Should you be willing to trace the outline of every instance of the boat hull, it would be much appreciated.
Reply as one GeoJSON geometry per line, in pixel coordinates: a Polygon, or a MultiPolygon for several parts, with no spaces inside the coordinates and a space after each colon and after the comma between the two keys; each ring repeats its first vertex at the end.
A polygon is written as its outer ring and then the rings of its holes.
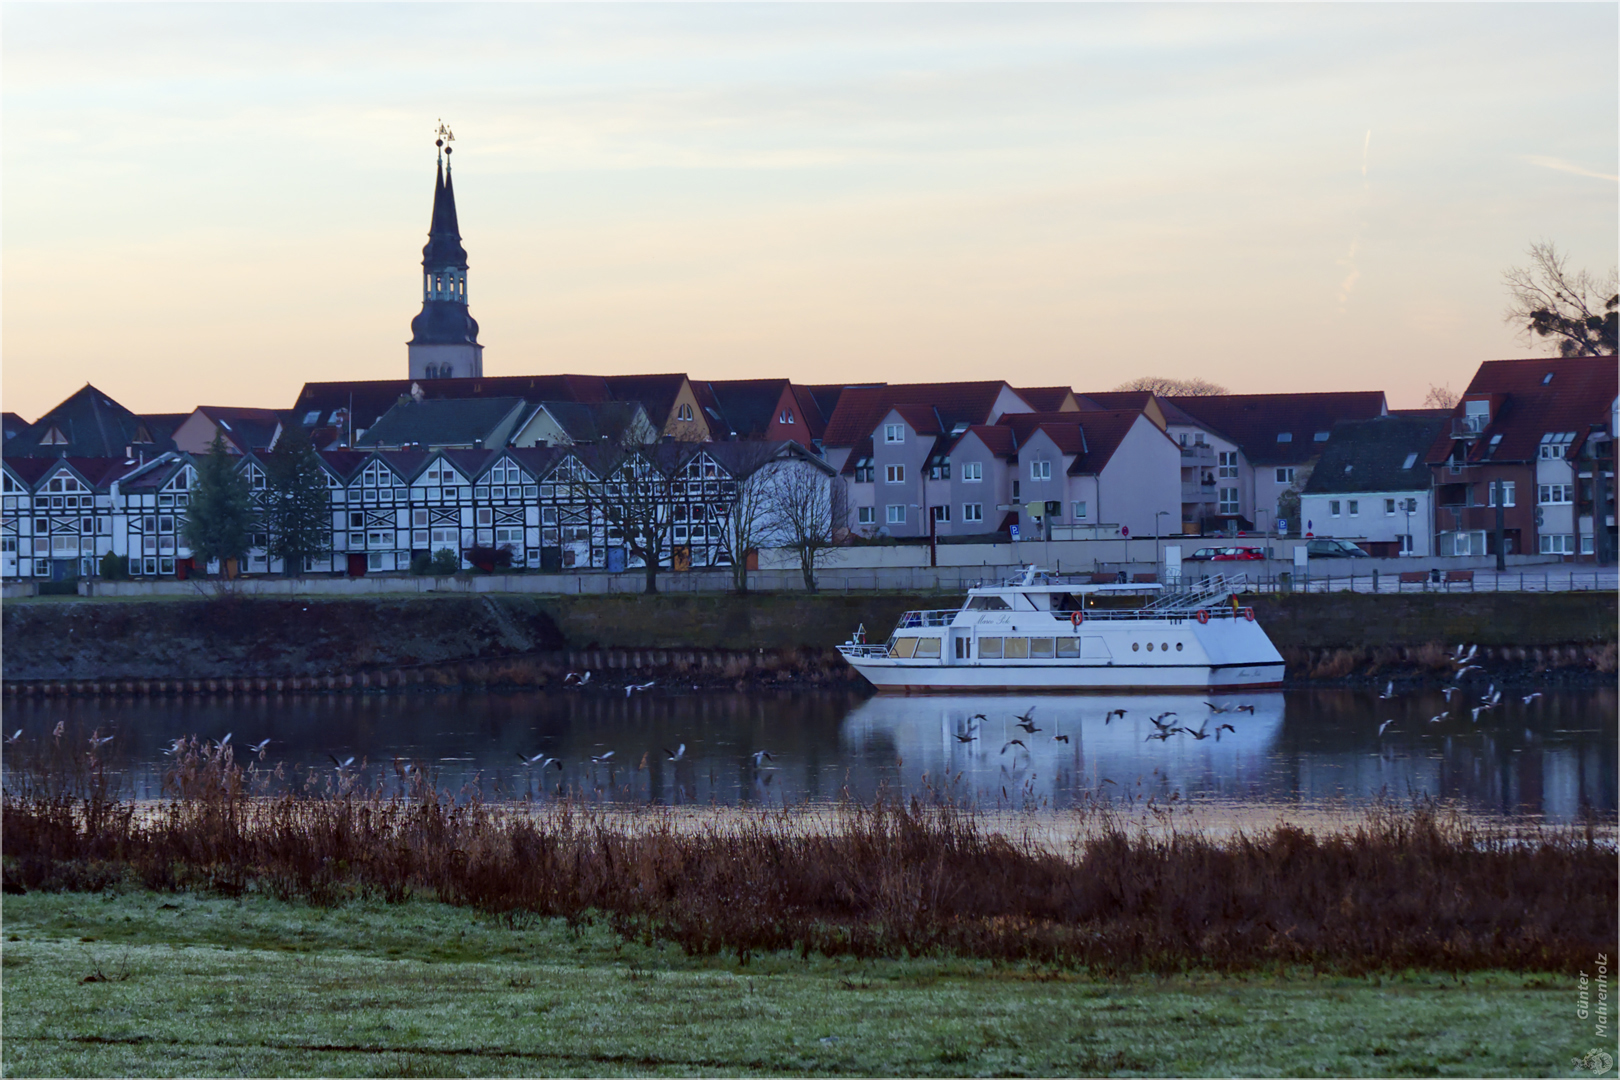
{"type": "Polygon", "coordinates": [[[1130,691],[1147,692],[1183,691],[1218,692],[1281,687],[1285,668],[1281,661],[1215,666],[1203,665],[1089,665],[1022,667],[924,666],[900,661],[847,658],[853,667],[880,692],[906,694],[949,693],[1130,691]]]}

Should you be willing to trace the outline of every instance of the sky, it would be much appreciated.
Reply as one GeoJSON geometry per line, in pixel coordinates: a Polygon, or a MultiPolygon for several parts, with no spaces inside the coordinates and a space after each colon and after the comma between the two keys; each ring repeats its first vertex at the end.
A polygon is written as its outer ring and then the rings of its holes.
{"type": "Polygon", "coordinates": [[[1577,267],[1605,273],[1620,260],[1620,10],[1614,4],[1078,5],[7,5],[0,12],[0,405],[31,420],[89,381],[137,412],[185,412],[200,404],[290,408],[304,380],[403,378],[429,218],[438,121],[453,127],[458,207],[487,374],[685,372],[696,380],[780,376],[807,383],[986,379],[1102,391],[1140,374],[1209,379],[1241,392],[1385,389],[1393,407],[1417,407],[1431,383],[1461,389],[1481,361],[1541,352],[1505,323],[1503,274],[1535,241],[1553,240],[1577,267]]]}

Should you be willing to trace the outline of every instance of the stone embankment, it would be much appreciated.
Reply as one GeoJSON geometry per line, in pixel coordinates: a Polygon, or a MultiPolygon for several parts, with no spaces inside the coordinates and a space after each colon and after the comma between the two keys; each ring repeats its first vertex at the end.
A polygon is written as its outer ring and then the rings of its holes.
{"type": "MultiPolygon", "coordinates": [[[[959,598],[946,596],[758,594],[753,596],[555,597],[503,596],[346,600],[213,599],[160,601],[41,600],[3,604],[4,686],[8,695],[178,694],[560,685],[569,672],[593,672],[591,685],[621,692],[626,685],[655,679],[662,686],[712,688],[861,685],[832,647],[863,621],[873,637],[885,635],[902,610],[951,606],[959,598]]],[[[1608,593],[1378,596],[1343,594],[1254,597],[1257,614],[1288,662],[1288,680],[1296,685],[1359,685],[1394,679],[1406,684],[1439,683],[1452,677],[1455,645],[1470,643],[1486,676],[1506,685],[1595,685],[1615,681],[1616,596],[1608,593]]]]}

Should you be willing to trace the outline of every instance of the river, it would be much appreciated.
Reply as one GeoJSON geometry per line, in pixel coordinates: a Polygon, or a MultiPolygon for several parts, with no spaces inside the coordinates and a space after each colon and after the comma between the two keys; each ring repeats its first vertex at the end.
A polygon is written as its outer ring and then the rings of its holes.
{"type": "Polygon", "coordinates": [[[84,739],[97,729],[114,740],[98,750],[113,767],[122,793],[145,799],[162,794],[168,742],[183,735],[231,739],[239,759],[297,780],[336,778],[331,758],[357,757],[354,781],[395,790],[405,763],[424,765],[442,789],[459,791],[474,783],[487,799],[579,797],[616,803],[775,805],[873,799],[880,791],[907,796],[944,793],[986,809],[1065,809],[1089,800],[1194,804],[1245,811],[1354,809],[1377,798],[1433,797],[1482,816],[1571,823],[1591,810],[1608,820],[1617,812],[1615,688],[1548,691],[1529,702],[1504,692],[1501,704],[1472,719],[1477,694],[1447,703],[1439,691],[1417,691],[1385,702],[1362,690],[1308,690],[1224,696],[1253,710],[1214,715],[1201,697],[1184,695],[932,697],[869,697],[848,693],[678,693],[657,687],[627,699],[616,691],[273,695],[179,699],[67,699],[8,701],[3,728],[24,734],[5,750],[8,776],[64,722],[64,739],[84,739]],[[1164,724],[1203,729],[1206,739],[1181,732],[1158,741],[1152,718],[1169,712],[1164,724]],[[562,761],[543,771],[519,760],[538,753],[562,761]],[[270,738],[262,764],[244,746],[270,738]],[[1015,726],[1026,713],[1036,732],[1015,726]]]}

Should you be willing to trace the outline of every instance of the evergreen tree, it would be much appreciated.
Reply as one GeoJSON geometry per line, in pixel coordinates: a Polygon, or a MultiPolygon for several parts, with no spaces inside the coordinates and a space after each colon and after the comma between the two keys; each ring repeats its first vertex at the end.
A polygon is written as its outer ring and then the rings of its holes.
{"type": "Polygon", "coordinates": [[[285,427],[275,447],[265,458],[266,481],[264,522],[268,536],[269,557],[283,559],[285,573],[290,577],[303,571],[305,559],[328,553],[332,528],[329,489],[321,462],[305,431],[297,423],[285,427]]]}
{"type": "Polygon", "coordinates": [[[190,498],[183,530],[184,541],[202,566],[212,561],[240,557],[250,545],[254,508],[249,481],[238,469],[237,462],[228,452],[221,434],[217,430],[209,452],[197,465],[197,481],[190,498]]]}

